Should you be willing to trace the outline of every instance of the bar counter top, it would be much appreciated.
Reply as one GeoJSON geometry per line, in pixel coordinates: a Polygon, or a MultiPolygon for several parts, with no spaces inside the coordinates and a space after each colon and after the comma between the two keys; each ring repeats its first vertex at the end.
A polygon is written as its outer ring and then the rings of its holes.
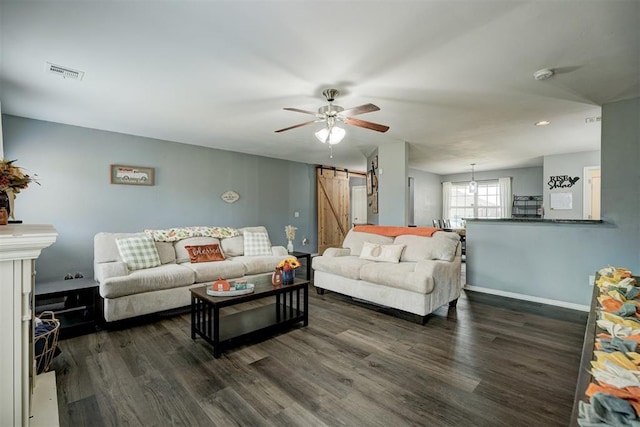
{"type": "Polygon", "coordinates": [[[604,224],[603,220],[570,219],[556,219],[534,218],[490,218],[492,219],[484,218],[465,218],[465,222],[499,223],[522,223],[567,224],[604,224]]]}

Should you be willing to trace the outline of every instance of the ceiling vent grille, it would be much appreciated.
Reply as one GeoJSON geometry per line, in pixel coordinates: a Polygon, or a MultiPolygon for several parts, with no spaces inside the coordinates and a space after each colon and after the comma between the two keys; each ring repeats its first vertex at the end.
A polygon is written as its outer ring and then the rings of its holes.
{"type": "Polygon", "coordinates": [[[76,70],[46,62],[45,65],[45,71],[52,74],[63,77],[65,79],[82,80],[85,72],[76,70]]]}

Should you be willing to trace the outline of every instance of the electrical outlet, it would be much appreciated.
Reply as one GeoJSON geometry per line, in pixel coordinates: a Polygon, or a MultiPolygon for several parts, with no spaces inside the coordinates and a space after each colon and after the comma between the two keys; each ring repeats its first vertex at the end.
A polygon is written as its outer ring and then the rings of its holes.
{"type": "Polygon", "coordinates": [[[299,212],[297,211],[295,212],[294,213],[294,217],[297,217],[295,218],[299,217],[299,212]]]}
{"type": "Polygon", "coordinates": [[[588,286],[592,287],[594,284],[595,280],[595,276],[593,275],[589,275],[588,278],[589,282],[588,286]]]}

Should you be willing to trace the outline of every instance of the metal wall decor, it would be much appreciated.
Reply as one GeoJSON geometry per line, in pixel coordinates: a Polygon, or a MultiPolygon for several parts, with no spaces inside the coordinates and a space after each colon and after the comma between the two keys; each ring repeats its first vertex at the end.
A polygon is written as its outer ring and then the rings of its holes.
{"type": "Polygon", "coordinates": [[[573,186],[581,178],[577,176],[573,178],[567,175],[563,175],[561,176],[550,176],[548,183],[549,189],[564,188],[569,188],[573,186]]]}

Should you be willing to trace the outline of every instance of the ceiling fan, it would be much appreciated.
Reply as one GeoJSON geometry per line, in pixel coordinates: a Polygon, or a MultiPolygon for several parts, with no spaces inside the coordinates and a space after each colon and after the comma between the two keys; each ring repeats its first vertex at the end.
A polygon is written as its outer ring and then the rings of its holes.
{"type": "Polygon", "coordinates": [[[380,108],[373,104],[366,104],[346,110],[342,107],[332,103],[339,94],[338,89],[324,89],[323,93],[329,104],[318,109],[317,113],[311,111],[294,108],[283,108],[285,110],[298,112],[315,116],[316,119],[285,128],[276,130],[277,133],[308,125],[313,123],[326,122],[326,127],[315,134],[321,142],[338,143],[344,135],[344,130],[335,126],[337,122],[342,122],[346,124],[360,127],[380,132],[385,132],[390,128],[387,126],[350,117],[352,116],[380,110],[380,108]],[[333,136],[337,136],[336,140],[333,136]]]}

